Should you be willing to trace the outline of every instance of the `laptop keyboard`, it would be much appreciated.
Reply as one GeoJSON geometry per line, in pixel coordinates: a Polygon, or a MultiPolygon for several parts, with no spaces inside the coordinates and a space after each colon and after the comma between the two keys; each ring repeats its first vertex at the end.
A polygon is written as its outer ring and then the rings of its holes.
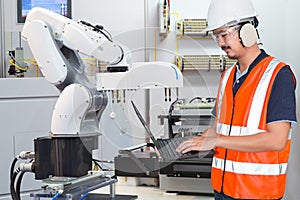
{"type": "Polygon", "coordinates": [[[158,150],[162,155],[161,155],[163,159],[167,161],[168,160],[177,160],[180,156],[181,154],[176,151],[176,148],[185,140],[187,140],[187,138],[181,137],[176,137],[178,138],[166,139],[157,139],[157,141],[159,145],[158,150]]]}
{"type": "Polygon", "coordinates": [[[177,152],[176,149],[180,143],[181,144],[184,141],[189,139],[192,137],[175,137],[177,138],[167,139],[157,139],[158,146],[157,148],[161,155],[164,161],[171,161],[187,159],[193,158],[197,158],[212,157],[214,152],[212,151],[214,150],[208,151],[196,151],[190,152],[186,154],[182,154],[177,152]]]}
{"type": "Polygon", "coordinates": [[[191,152],[186,154],[182,154],[176,151],[176,149],[182,142],[191,138],[192,137],[175,137],[177,138],[167,139],[157,139],[158,146],[157,148],[161,156],[164,160],[165,161],[172,161],[185,159],[194,158],[199,158],[202,156],[199,154],[207,155],[208,152],[191,152]]]}

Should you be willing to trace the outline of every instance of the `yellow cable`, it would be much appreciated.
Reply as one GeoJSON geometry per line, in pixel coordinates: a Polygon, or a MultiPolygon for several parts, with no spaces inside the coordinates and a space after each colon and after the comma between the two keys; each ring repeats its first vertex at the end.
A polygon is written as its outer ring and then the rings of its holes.
{"type": "Polygon", "coordinates": [[[94,62],[89,62],[85,63],[88,64],[92,66],[96,66],[96,63],[94,62]]]}
{"type": "Polygon", "coordinates": [[[39,73],[37,72],[39,72],[39,68],[37,64],[35,64],[36,73],[36,77],[38,77],[39,73]]]}
{"type": "Polygon", "coordinates": [[[82,60],[89,60],[96,61],[96,59],[95,58],[91,58],[87,57],[88,58],[82,58],[82,60]]]}
{"type": "Polygon", "coordinates": [[[24,59],[24,61],[35,63],[36,63],[36,60],[32,58],[28,59],[24,59]]]}
{"type": "Polygon", "coordinates": [[[177,65],[178,69],[181,69],[181,61],[179,57],[178,56],[176,57],[177,65]]]}
{"type": "Polygon", "coordinates": [[[99,168],[95,163],[93,171],[98,171],[99,169],[99,168]]]}
{"type": "Polygon", "coordinates": [[[28,67],[23,68],[14,63],[14,60],[12,59],[10,59],[10,64],[14,66],[18,69],[24,71],[28,69],[28,67]]]}

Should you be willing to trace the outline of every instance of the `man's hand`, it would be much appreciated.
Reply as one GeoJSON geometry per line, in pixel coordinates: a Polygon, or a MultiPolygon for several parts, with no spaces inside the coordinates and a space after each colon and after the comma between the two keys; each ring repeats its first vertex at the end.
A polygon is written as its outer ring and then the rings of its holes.
{"type": "Polygon", "coordinates": [[[217,143],[219,139],[219,136],[215,133],[214,129],[208,129],[208,130],[204,132],[201,136],[197,136],[189,140],[187,140],[183,142],[177,147],[176,151],[183,154],[188,152],[191,151],[207,151],[211,150],[215,148],[217,143]]]}

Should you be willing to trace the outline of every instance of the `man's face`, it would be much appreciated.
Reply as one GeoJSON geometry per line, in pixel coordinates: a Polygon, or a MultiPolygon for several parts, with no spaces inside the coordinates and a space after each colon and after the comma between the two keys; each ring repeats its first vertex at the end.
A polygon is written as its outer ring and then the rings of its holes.
{"type": "Polygon", "coordinates": [[[238,32],[240,27],[239,25],[235,25],[237,26],[225,27],[219,28],[215,30],[214,30],[212,35],[215,40],[223,51],[227,54],[228,57],[233,59],[237,59],[240,57],[240,53],[243,51],[243,47],[240,41],[238,32]]]}

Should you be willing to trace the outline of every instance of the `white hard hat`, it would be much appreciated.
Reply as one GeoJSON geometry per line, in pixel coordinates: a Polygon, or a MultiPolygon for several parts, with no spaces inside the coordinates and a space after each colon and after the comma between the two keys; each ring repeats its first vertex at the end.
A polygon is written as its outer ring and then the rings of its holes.
{"type": "Polygon", "coordinates": [[[242,22],[258,16],[250,0],[212,0],[209,7],[207,16],[207,20],[208,24],[206,28],[207,29],[202,30],[205,32],[213,30],[221,27],[235,25],[242,22]]]}

